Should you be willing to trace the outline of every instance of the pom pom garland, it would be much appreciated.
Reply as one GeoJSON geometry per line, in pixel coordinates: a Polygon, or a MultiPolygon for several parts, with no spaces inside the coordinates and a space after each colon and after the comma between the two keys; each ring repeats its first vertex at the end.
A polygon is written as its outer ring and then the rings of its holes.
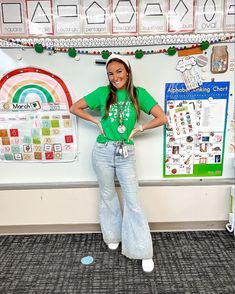
{"type": "MultiPolygon", "coordinates": [[[[191,35],[187,37],[179,35],[175,36],[166,36],[134,37],[106,38],[94,39],[94,45],[90,39],[48,39],[4,39],[6,40],[0,39],[0,44],[2,48],[6,47],[19,47],[23,49],[26,47],[32,47],[38,53],[42,53],[46,49],[51,57],[55,52],[66,52],[70,57],[74,58],[78,55],[86,54],[93,55],[100,55],[106,60],[112,53],[133,56],[137,59],[141,59],[144,55],[153,54],[165,54],[172,56],[181,50],[195,48],[199,48],[204,51],[208,49],[210,45],[217,44],[223,42],[233,42],[235,39],[235,33],[220,33],[222,34],[215,33],[207,36],[202,34],[198,35],[191,35]],[[129,51],[119,50],[112,51],[107,48],[110,47],[129,47],[130,44],[137,46],[151,46],[156,48],[147,50],[141,49],[131,50],[129,51]],[[105,48],[104,50],[100,51],[91,48],[96,47],[105,48]],[[171,44],[172,47],[166,48],[166,44],[171,44]],[[184,44],[179,46],[172,46],[172,44],[184,44]],[[187,41],[191,45],[187,45],[187,41]],[[165,46],[162,48],[159,46],[165,46]]],[[[79,56],[78,58],[75,60],[79,60],[79,56]]]]}
{"type": "Polygon", "coordinates": [[[68,55],[73,58],[76,57],[77,53],[76,49],[74,48],[69,48],[68,51],[68,55]]]}
{"type": "Polygon", "coordinates": [[[43,46],[41,46],[43,45],[38,43],[34,45],[36,46],[34,48],[37,53],[42,53],[44,50],[43,46]]]}

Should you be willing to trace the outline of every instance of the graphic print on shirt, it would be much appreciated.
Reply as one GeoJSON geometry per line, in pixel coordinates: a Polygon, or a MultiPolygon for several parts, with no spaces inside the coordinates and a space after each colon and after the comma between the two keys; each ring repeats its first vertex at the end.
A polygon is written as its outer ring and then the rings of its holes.
{"type": "Polygon", "coordinates": [[[122,119],[124,120],[122,121],[127,121],[129,119],[130,115],[130,109],[131,101],[126,101],[128,102],[123,101],[122,102],[118,102],[110,106],[109,115],[111,123],[112,122],[118,121],[118,108],[122,111],[123,115],[122,119]]]}

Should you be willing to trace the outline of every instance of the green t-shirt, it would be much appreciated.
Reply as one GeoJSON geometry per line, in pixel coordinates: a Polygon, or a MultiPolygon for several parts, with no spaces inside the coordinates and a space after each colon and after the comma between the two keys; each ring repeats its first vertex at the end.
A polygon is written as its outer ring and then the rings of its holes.
{"type": "MultiPolygon", "coordinates": [[[[127,93],[126,90],[117,90],[116,95],[117,93],[117,103],[113,104],[110,106],[109,115],[106,119],[105,114],[106,102],[109,96],[110,89],[109,86],[104,86],[98,88],[89,94],[84,97],[84,98],[90,109],[94,109],[99,108],[101,115],[101,123],[103,128],[104,134],[100,134],[97,138],[97,143],[105,143],[111,141],[123,141],[128,144],[133,144],[133,141],[129,141],[128,138],[136,123],[136,115],[134,107],[129,97],[128,97],[126,102],[127,93]],[[125,132],[121,134],[117,130],[119,125],[118,120],[118,109],[117,104],[118,103],[121,110],[125,102],[123,113],[123,124],[126,128],[125,132]]],[[[148,114],[149,114],[153,106],[157,104],[157,103],[154,99],[145,89],[140,87],[136,87],[136,92],[140,107],[141,110],[148,114]]]]}

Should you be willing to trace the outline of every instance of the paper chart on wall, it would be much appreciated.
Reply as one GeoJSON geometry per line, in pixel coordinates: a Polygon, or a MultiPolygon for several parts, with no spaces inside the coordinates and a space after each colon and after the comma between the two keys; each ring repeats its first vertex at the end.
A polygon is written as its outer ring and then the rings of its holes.
{"type": "Polygon", "coordinates": [[[223,168],[223,163],[225,136],[226,118],[229,93],[229,82],[212,82],[210,83],[205,83],[200,87],[191,91],[187,90],[184,83],[167,83],[165,90],[165,100],[166,111],[169,117],[169,124],[166,128],[165,133],[164,164],[164,177],[184,177],[215,176],[222,176],[223,168]]]}
{"type": "Polygon", "coordinates": [[[77,154],[77,141],[76,118],[69,113],[69,107],[72,103],[72,98],[69,90],[65,83],[57,76],[47,71],[37,68],[28,67],[14,70],[6,74],[0,81],[0,160],[4,161],[31,162],[62,162],[75,161],[77,154]]]}
{"type": "Polygon", "coordinates": [[[195,21],[196,29],[195,27],[196,32],[205,32],[222,31],[223,25],[223,6],[224,1],[222,0],[198,0],[197,2],[196,19],[196,23],[195,21]]]}
{"type": "Polygon", "coordinates": [[[174,134],[174,138],[177,139],[188,136],[191,136],[197,133],[196,117],[195,114],[192,103],[191,101],[185,101],[179,101],[179,103],[178,104],[173,102],[174,101],[169,101],[168,105],[169,109],[168,111],[169,113],[172,124],[172,130],[174,134]]]}
{"type": "Polygon", "coordinates": [[[109,32],[109,16],[108,18],[109,10],[109,1],[107,0],[100,0],[98,1],[88,0],[83,2],[84,19],[83,26],[85,35],[86,34],[108,34],[109,32]]]}
{"type": "Polygon", "coordinates": [[[166,2],[163,0],[153,1],[149,2],[148,0],[143,0],[140,2],[139,11],[139,29],[141,33],[159,32],[165,32],[166,30],[166,2]]]}
{"type": "Polygon", "coordinates": [[[224,115],[220,115],[225,113],[226,107],[226,100],[217,99],[213,99],[212,97],[208,100],[202,101],[202,107],[201,118],[200,131],[204,132],[208,132],[213,129],[213,131],[218,132],[223,132],[224,124],[224,115]]]}
{"type": "Polygon", "coordinates": [[[42,0],[38,1],[32,0],[26,0],[27,9],[28,21],[28,29],[30,34],[53,34],[54,32],[53,18],[52,9],[52,1],[50,0],[42,0]]]}
{"type": "Polygon", "coordinates": [[[225,0],[224,11],[224,29],[228,31],[234,31],[235,29],[235,5],[234,0],[225,0]]]}
{"type": "Polygon", "coordinates": [[[180,57],[177,63],[176,69],[181,72],[182,78],[184,82],[187,89],[187,90],[191,90],[197,88],[201,85],[202,85],[202,81],[198,71],[197,72],[196,65],[197,65],[196,60],[194,56],[185,56],[181,58],[180,57]]]}
{"type": "Polygon", "coordinates": [[[2,29],[2,33],[6,35],[21,35],[26,33],[26,16],[25,12],[24,1],[22,0],[12,1],[4,0],[0,0],[0,8],[1,16],[0,20],[2,29]]]}
{"type": "Polygon", "coordinates": [[[169,12],[168,10],[169,23],[168,28],[169,32],[186,31],[193,31],[194,29],[194,1],[192,0],[185,1],[171,0],[169,3],[169,12]]]}
{"type": "Polygon", "coordinates": [[[55,34],[63,35],[70,34],[80,34],[81,32],[81,15],[80,0],[71,0],[67,3],[63,0],[55,0],[53,3],[53,8],[55,19],[54,18],[55,28],[55,34]]]}
{"type": "Polygon", "coordinates": [[[137,33],[137,1],[135,0],[131,0],[121,1],[113,0],[112,3],[112,33],[126,33],[130,34],[133,33],[137,33]]]}

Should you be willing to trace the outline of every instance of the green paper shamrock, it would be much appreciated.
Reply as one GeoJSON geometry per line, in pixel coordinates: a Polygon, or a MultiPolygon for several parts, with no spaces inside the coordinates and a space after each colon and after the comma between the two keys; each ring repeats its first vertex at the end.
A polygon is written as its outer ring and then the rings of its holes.
{"type": "Polygon", "coordinates": [[[176,48],[174,47],[169,47],[167,50],[168,55],[172,56],[176,54],[176,48]]]}
{"type": "Polygon", "coordinates": [[[139,51],[138,48],[135,52],[135,57],[138,59],[142,58],[144,56],[144,52],[140,49],[139,51]]]}
{"type": "Polygon", "coordinates": [[[110,55],[109,51],[107,50],[103,50],[101,53],[102,58],[104,59],[108,59],[108,58],[110,55]]]}
{"type": "Polygon", "coordinates": [[[76,57],[77,53],[76,49],[74,48],[69,48],[68,51],[68,55],[73,58],[76,57]]]}
{"type": "Polygon", "coordinates": [[[34,48],[37,53],[42,53],[44,50],[43,46],[41,45],[43,44],[36,43],[34,48]]]}
{"type": "Polygon", "coordinates": [[[202,41],[202,43],[200,45],[201,50],[204,50],[208,49],[209,45],[210,45],[208,41],[202,41]]]}

